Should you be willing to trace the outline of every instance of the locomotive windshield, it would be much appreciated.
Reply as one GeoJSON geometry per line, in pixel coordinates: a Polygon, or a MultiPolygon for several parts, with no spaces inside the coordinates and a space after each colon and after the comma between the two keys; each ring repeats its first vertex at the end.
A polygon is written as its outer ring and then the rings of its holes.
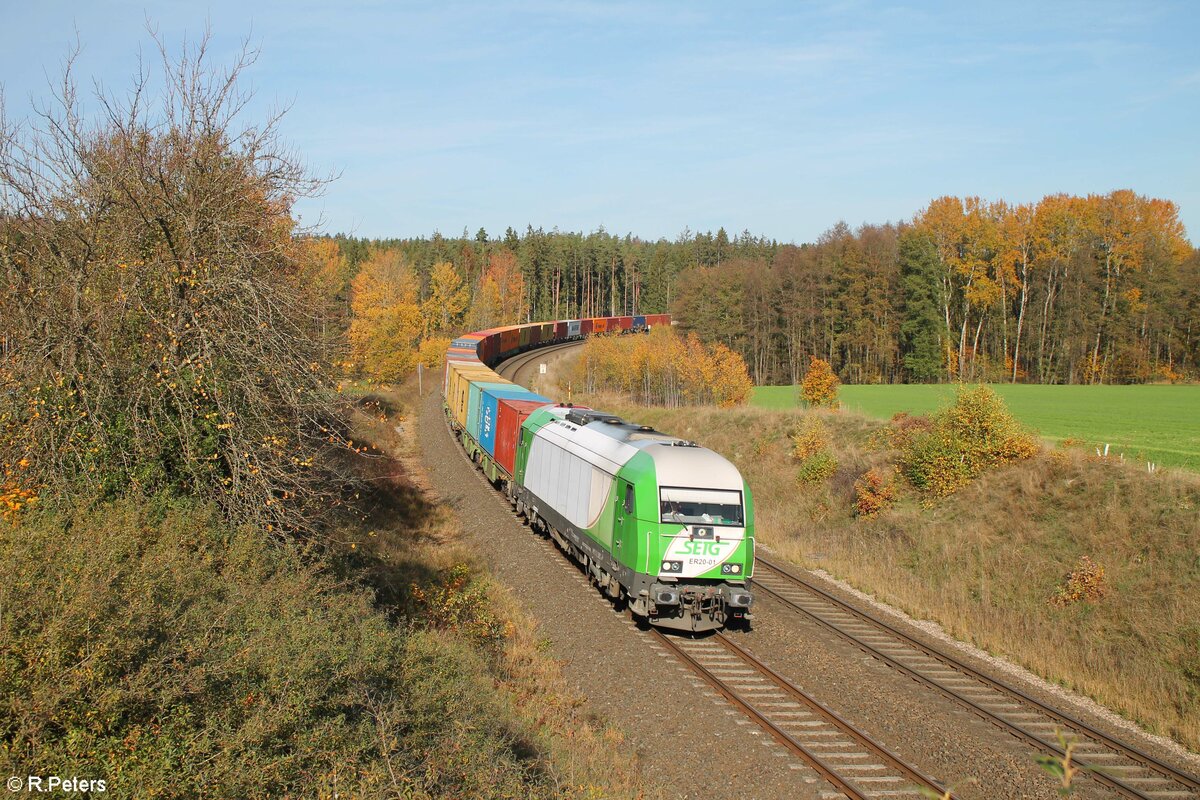
{"type": "Polygon", "coordinates": [[[670,523],[739,526],[744,524],[741,492],[703,489],[673,488],[663,487],[660,492],[661,521],[670,523]]]}

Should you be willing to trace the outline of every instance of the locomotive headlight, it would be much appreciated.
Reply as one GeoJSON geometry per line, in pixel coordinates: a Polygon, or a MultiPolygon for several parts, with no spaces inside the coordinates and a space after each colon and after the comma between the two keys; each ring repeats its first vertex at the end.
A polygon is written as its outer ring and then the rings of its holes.
{"type": "Polygon", "coordinates": [[[741,573],[742,565],[735,563],[727,563],[722,565],[721,572],[727,575],[733,574],[735,575],[741,573]]]}
{"type": "Polygon", "coordinates": [[[671,573],[681,573],[683,569],[683,564],[682,560],[664,560],[661,564],[661,571],[671,573]]]}

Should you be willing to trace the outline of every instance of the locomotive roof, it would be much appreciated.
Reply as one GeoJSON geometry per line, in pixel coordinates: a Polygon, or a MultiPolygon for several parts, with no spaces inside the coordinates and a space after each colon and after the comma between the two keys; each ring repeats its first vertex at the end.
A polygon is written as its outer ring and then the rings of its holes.
{"type": "Polygon", "coordinates": [[[654,460],[658,483],[663,486],[700,487],[741,490],[744,483],[736,467],[720,454],[689,441],[634,423],[628,422],[613,414],[591,410],[581,410],[558,406],[546,409],[560,425],[570,429],[572,442],[611,463],[612,472],[639,450],[654,460]]]}
{"type": "Polygon", "coordinates": [[[616,415],[591,409],[580,409],[558,406],[547,410],[552,414],[567,423],[579,427],[587,427],[589,432],[594,432],[628,445],[641,449],[653,444],[667,444],[673,446],[698,447],[695,443],[655,430],[651,427],[628,422],[616,415]]]}

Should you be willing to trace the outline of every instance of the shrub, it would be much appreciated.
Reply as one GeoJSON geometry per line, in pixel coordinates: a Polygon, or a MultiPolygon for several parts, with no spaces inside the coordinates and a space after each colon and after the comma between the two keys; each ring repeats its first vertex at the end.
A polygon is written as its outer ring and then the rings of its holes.
{"type": "Polygon", "coordinates": [[[824,422],[819,416],[809,415],[804,418],[796,432],[792,434],[791,439],[793,444],[792,455],[794,460],[802,462],[822,451],[827,451],[831,445],[828,431],[824,422]]]}
{"type": "Polygon", "coordinates": [[[807,415],[802,420],[799,427],[790,437],[793,445],[791,455],[793,460],[801,464],[797,479],[802,483],[809,484],[816,483],[829,479],[836,471],[838,465],[830,450],[830,436],[824,421],[817,415],[807,415]]]}
{"type": "Polygon", "coordinates": [[[821,451],[809,457],[802,462],[799,469],[798,478],[801,483],[810,484],[817,483],[827,480],[833,476],[839,464],[829,451],[821,451]]]}
{"type": "Polygon", "coordinates": [[[1105,597],[1109,591],[1104,567],[1094,562],[1087,556],[1082,556],[1075,567],[1065,578],[1063,582],[1055,591],[1049,601],[1052,605],[1065,606],[1082,601],[1095,602],[1105,597]]]}
{"type": "Polygon", "coordinates": [[[928,429],[909,432],[904,435],[899,465],[901,472],[914,487],[930,497],[942,497],[952,493],[986,470],[1009,462],[1029,458],[1040,450],[1037,440],[1030,434],[1022,430],[994,391],[985,386],[959,388],[954,404],[934,416],[928,429]]]}
{"type": "Polygon", "coordinates": [[[483,583],[473,578],[468,567],[462,563],[441,572],[433,586],[427,589],[414,584],[410,588],[413,607],[411,616],[426,626],[458,632],[481,644],[494,646],[502,642],[508,632],[505,622],[498,617],[492,607],[483,583]]]}
{"type": "Polygon", "coordinates": [[[493,687],[488,665],[459,636],[436,630],[418,631],[396,626],[375,605],[372,593],[340,580],[333,570],[249,528],[229,528],[210,507],[175,501],[148,508],[127,500],[86,513],[58,515],[45,508],[27,516],[17,528],[0,521],[0,574],[22,577],[5,585],[0,633],[0,767],[5,773],[103,776],[109,778],[106,797],[205,796],[256,798],[291,796],[552,797],[536,748],[526,743],[493,687]]]}
{"type": "Polygon", "coordinates": [[[834,373],[829,362],[811,355],[809,368],[802,381],[801,388],[801,398],[811,406],[826,407],[834,409],[838,407],[838,388],[840,381],[834,373]]]}
{"type": "Polygon", "coordinates": [[[872,468],[862,475],[854,484],[854,489],[856,497],[855,510],[857,516],[865,518],[871,518],[881,511],[892,506],[896,498],[896,493],[893,476],[894,470],[888,471],[872,468]]]}
{"type": "Polygon", "coordinates": [[[928,417],[917,415],[911,415],[905,412],[899,412],[893,416],[888,426],[885,430],[889,444],[898,449],[902,449],[908,445],[914,437],[926,433],[932,429],[934,423],[928,417]]]}

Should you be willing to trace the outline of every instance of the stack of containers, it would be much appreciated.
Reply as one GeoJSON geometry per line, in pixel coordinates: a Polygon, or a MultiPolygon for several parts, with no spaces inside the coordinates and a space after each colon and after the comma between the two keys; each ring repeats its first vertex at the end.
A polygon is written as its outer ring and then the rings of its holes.
{"type": "Polygon", "coordinates": [[[456,429],[463,430],[467,425],[471,381],[492,381],[501,380],[494,372],[478,361],[447,361],[447,386],[446,399],[451,419],[456,429]]]}
{"type": "Polygon", "coordinates": [[[443,381],[443,393],[445,397],[450,397],[450,366],[452,362],[462,364],[479,362],[478,349],[482,338],[476,333],[453,340],[446,353],[443,381]]]}
{"type": "Polygon", "coordinates": [[[511,418],[518,417],[517,425],[535,409],[551,404],[551,400],[519,386],[498,384],[472,384],[472,392],[478,398],[472,422],[473,428],[468,428],[468,432],[478,443],[481,449],[499,463],[511,477],[515,453],[516,435],[510,432],[507,438],[500,437],[502,419],[511,424],[511,418]]]}

